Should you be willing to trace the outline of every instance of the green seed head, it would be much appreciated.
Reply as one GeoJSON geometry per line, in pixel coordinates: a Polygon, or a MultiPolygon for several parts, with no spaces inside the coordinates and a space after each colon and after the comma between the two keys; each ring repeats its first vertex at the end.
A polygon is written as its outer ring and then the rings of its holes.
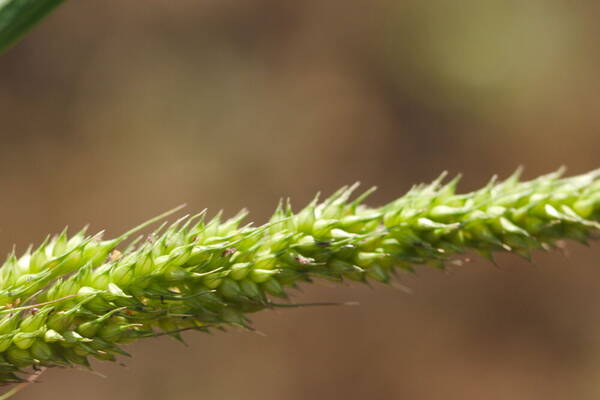
{"type": "Polygon", "coordinates": [[[552,248],[557,240],[570,239],[585,242],[600,229],[600,170],[580,176],[562,179],[559,172],[523,182],[517,174],[502,182],[493,181],[481,190],[465,194],[456,194],[457,179],[443,186],[441,178],[431,184],[415,186],[401,198],[376,209],[360,204],[371,191],[352,201],[351,195],[355,187],[344,188],[321,202],[317,199],[294,215],[290,203],[282,202],[266,226],[242,226],[245,211],[224,222],[220,215],[206,222],[204,213],[160,228],[144,240],[116,250],[124,240],[147,223],[113,240],[102,240],[101,235],[87,236],[84,230],[69,238],[65,231],[19,257],[10,253],[0,271],[0,356],[11,369],[0,371],[0,385],[20,379],[13,372],[35,365],[58,366],[73,364],[88,366],[90,357],[113,361],[116,354],[128,355],[120,346],[133,340],[164,334],[179,338],[180,331],[222,329],[230,325],[248,327],[248,313],[279,305],[272,298],[287,298],[292,287],[321,278],[336,282],[347,280],[361,282],[374,281],[388,283],[397,269],[412,271],[417,264],[441,268],[457,254],[474,251],[490,258],[497,252],[511,252],[528,258],[533,250],[552,248]]]}

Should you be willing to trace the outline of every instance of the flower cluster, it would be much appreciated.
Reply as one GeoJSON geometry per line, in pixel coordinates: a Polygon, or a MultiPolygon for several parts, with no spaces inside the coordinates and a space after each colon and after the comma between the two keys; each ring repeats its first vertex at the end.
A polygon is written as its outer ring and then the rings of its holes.
{"type": "Polygon", "coordinates": [[[122,250],[116,249],[133,231],[113,240],[103,240],[101,235],[86,235],[85,230],[69,238],[66,232],[48,239],[39,247],[19,257],[11,253],[0,270],[0,384],[20,381],[19,373],[28,367],[89,365],[88,359],[114,360],[116,354],[127,354],[120,345],[141,338],[165,334],[177,337],[184,330],[207,331],[232,325],[249,327],[248,314],[276,305],[274,298],[286,298],[288,289],[317,278],[363,282],[371,280],[387,283],[396,269],[412,270],[415,265],[428,265],[440,268],[456,254],[472,250],[490,258],[497,251],[513,252],[528,258],[532,249],[551,249],[560,238],[585,241],[600,228],[600,171],[562,179],[560,172],[523,182],[518,173],[501,182],[493,180],[484,188],[468,194],[456,194],[457,179],[442,185],[443,177],[428,185],[415,186],[404,196],[377,209],[361,205],[368,192],[352,200],[353,187],[342,189],[324,201],[315,200],[296,214],[288,203],[281,203],[269,222],[262,226],[241,225],[246,213],[224,221],[218,216],[207,221],[204,213],[180,220],[130,244],[122,250]]]}

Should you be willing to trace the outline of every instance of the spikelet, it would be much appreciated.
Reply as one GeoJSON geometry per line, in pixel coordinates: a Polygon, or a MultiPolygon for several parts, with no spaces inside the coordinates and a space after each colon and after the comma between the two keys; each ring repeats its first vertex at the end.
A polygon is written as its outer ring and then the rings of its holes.
{"type": "Polygon", "coordinates": [[[208,331],[232,326],[249,327],[248,313],[280,305],[272,299],[287,297],[289,288],[314,279],[388,282],[396,269],[412,270],[415,265],[442,267],[454,255],[472,250],[492,259],[495,252],[512,252],[528,258],[533,249],[552,249],[560,239],[572,239],[585,243],[600,227],[600,170],[580,176],[562,179],[560,171],[525,182],[520,181],[518,172],[503,182],[493,180],[483,189],[467,194],[455,194],[458,179],[442,185],[443,176],[431,184],[416,186],[402,197],[380,208],[368,208],[361,203],[371,190],[351,201],[355,186],[342,189],[323,201],[316,199],[295,215],[288,201],[282,202],[268,223],[260,227],[242,226],[245,212],[223,222],[220,215],[208,221],[203,213],[160,228],[143,241],[138,241],[119,251],[115,248],[147,223],[116,239],[104,241],[100,235],[87,235],[84,230],[70,237],[64,232],[43,242],[41,246],[20,257],[10,254],[0,271],[0,384],[18,382],[27,367],[89,365],[89,359],[114,360],[116,355],[127,355],[121,345],[142,338],[169,334],[180,339],[179,333],[188,330],[208,331]]]}

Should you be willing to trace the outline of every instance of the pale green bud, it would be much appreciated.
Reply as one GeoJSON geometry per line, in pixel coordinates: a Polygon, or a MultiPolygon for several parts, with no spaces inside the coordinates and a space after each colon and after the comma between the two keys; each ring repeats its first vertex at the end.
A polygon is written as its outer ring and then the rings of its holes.
{"type": "Polygon", "coordinates": [[[0,334],[10,333],[16,329],[18,325],[21,320],[21,316],[18,314],[11,314],[13,315],[8,315],[3,317],[0,321],[0,334]]]}
{"type": "Polygon", "coordinates": [[[52,308],[46,308],[39,311],[34,314],[29,316],[23,320],[19,326],[19,329],[24,332],[32,332],[38,330],[44,326],[46,322],[48,315],[52,310],[52,308]]]}
{"type": "Polygon", "coordinates": [[[64,254],[67,250],[68,246],[68,242],[66,230],[65,230],[58,236],[53,240],[52,245],[52,254],[54,257],[58,257],[64,254]]]}
{"type": "Polygon", "coordinates": [[[56,331],[52,329],[48,329],[45,333],[44,336],[44,340],[48,343],[52,343],[56,342],[65,341],[65,339],[61,334],[56,331]]]}
{"type": "Polygon", "coordinates": [[[0,352],[4,352],[5,351],[9,348],[13,341],[13,338],[14,334],[12,333],[8,333],[6,334],[0,335],[0,352]]]}
{"type": "Polygon", "coordinates": [[[274,275],[276,275],[278,271],[274,270],[257,269],[253,269],[250,274],[250,278],[256,283],[262,283],[268,280],[274,275]]]}
{"type": "Polygon", "coordinates": [[[41,361],[50,361],[56,358],[55,357],[54,353],[49,345],[43,341],[39,340],[35,340],[31,347],[31,353],[34,358],[41,361]]]}
{"type": "Polygon", "coordinates": [[[66,329],[73,323],[74,319],[74,312],[59,311],[50,315],[48,319],[47,326],[52,329],[60,332],[66,329]]]}
{"type": "Polygon", "coordinates": [[[224,297],[228,299],[234,299],[238,298],[244,294],[238,284],[233,280],[228,278],[224,278],[222,282],[218,289],[219,293],[224,297]]]}
{"type": "Polygon", "coordinates": [[[39,336],[39,332],[17,332],[13,337],[13,343],[21,349],[28,349],[34,343],[35,339],[39,336]]]}
{"type": "Polygon", "coordinates": [[[141,256],[136,264],[135,269],[135,275],[149,275],[153,272],[154,266],[151,254],[148,252],[141,256]]]}
{"type": "Polygon", "coordinates": [[[206,287],[210,289],[215,289],[220,286],[223,280],[221,277],[222,275],[218,273],[214,273],[206,276],[203,278],[203,282],[206,287]]]}
{"type": "Polygon", "coordinates": [[[68,347],[72,347],[82,342],[89,342],[92,340],[91,339],[81,336],[78,332],[69,330],[70,331],[66,331],[62,332],[62,335],[64,339],[65,344],[64,342],[63,346],[68,347]]]}
{"type": "Polygon", "coordinates": [[[33,363],[34,359],[28,350],[22,349],[15,346],[9,348],[6,352],[7,359],[11,362],[15,364],[16,366],[23,367],[31,365],[33,363]]]}
{"type": "Polygon", "coordinates": [[[243,279],[240,283],[240,287],[245,295],[252,299],[258,299],[262,298],[262,295],[258,286],[255,282],[249,279],[243,279]]]}
{"type": "Polygon", "coordinates": [[[320,219],[315,222],[312,231],[314,236],[320,238],[328,236],[332,228],[338,223],[337,220],[325,219],[320,219]]]}
{"type": "Polygon", "coordinates": [[[287,297],[283,288],[279,282],[276,279],[272,278],[274,279],[269,279],[262,283],[262,287],[269,295],[277,297],[283,297],[283,298],[287,297]]]}
{"type": "Polygon", "coordinates": [[[237,263],[233,264],[230,268],[231,272],[229,276],[233,279],[238,281],[243,279],[247,276],[251,269],[252,263],[244,262],[246,263],[237,263]]]}

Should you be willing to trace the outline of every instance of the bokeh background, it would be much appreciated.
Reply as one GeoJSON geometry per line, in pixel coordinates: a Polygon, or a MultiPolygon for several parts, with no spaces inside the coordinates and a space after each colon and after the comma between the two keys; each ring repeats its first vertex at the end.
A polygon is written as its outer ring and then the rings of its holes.
{"type": "MultiPolygon", "coordinates": [[[[231,213],[248,206],[253,221],[264,222],[281,196],[290,196],[299,208],[319,190],[327,192],[358,180],[381,188],[369,201],[375,206],[398,197],[414,183],[433,179],[443,170],[464,174],[464,191],[484,185],[493,173],[505,176],[522,164],[528,178],[566,165],[573,174],[600,167],[600,31],[598,2],[471,0],[315,0],[293,1],[267,0],[100,0],[68,2],[12,50],[0,57],[0,251],[7,253],[15,243],[19,251],[68,225],[76,229],[86,224],[114,235],[173,206],[186,202],[190,211],[207,208],[231,213]]],[[[164,337],[130,345],[134,358],[123,360],[124,366],[96,363],[96,369],[107,378],[84,371],[52,370],[14,399],[149,399],[474,399],[597,399],[600,395],[600,247],[570,246],[567,254],[537,254],[532,265],[512,256],[499,257],[499,268],[479,259],[447,273],[422,269],[401,281],[413,294],[382,286],[305,286],[295,301],[359,301],[359,307],[302,308],[256,314],[255,325],[267,337],[239,331],[215,335],[187,334],[189,348],[164,337]]]]}

